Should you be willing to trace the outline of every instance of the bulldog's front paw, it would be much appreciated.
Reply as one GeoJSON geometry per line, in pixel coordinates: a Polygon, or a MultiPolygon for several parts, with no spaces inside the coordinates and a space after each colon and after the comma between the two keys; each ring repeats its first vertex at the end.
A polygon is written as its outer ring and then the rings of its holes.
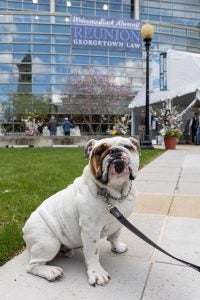
{"type": "Polygon", "coordinates": [[[96,284],[103,286],[104,285],[111,279],[109,275],[101,266],[94,267],[90,266],[87,271],[89,284],[95,287],[96,284]]]}
{"type": "Polygon", "coordinates": [[[119,243],[113,247],[111,248],[113,252],[118,253],[123,253],[127,251],[128,250],[128,246],[124,243],[120,243],[122,242],[119,243]]]}
{"type": "Polygon", "coordinates": [[[27,272],[32,274],[37,275],[46,279],[49,281],[54,281],[59,278],[63,276],[63,270],[60,268],[55,266],[43,265],[31,265],[33,266],[28,265],[26,269],[27,272]]]}

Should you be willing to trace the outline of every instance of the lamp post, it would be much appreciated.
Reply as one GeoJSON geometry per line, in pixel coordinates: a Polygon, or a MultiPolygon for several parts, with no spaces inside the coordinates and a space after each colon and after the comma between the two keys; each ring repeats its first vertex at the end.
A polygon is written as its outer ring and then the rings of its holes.
{"type": "Polygon", "coordinates": [[[141,35],[143,40],[145,44],[146,52],[146,98],[145,117],[145,135],[142,144],[145,148],[149,148],[152,149],[152,142],[150,134],[149,121],[149,96],[150,92],[149,85],[149,52],[152,39],[154,34],[154,30],[153,26],[149,23],[147,23],[143,25],[141,29],[141,35]]]}

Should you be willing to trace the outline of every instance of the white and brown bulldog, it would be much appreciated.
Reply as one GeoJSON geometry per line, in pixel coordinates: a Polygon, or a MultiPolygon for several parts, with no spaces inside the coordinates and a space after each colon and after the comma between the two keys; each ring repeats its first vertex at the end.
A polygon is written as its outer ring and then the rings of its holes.
{"type": "Polygon", "coordinates": [[[95,287],[95,284],[102,285],[108,282],[110,278],[108,274],[101,265],[99,261],[99,240],[105,236],[111,244],[111,249],[115,252],[122,253],[128,250],[127,246],[119,241],[119,236],[121,225],[108,211],[104,195],[111,204],[116,207],[127,217],[131,214],[135,200],[136,192],[132,183],[136,176],[138,171],[139,162],[138,145],[136,139],[119,137],[100,139],[99,141],[91,140],[87,143],[86,152],[89,158],[89,164],[84,168],[83,173],[80,177],[76,178],[74,182],[65,189],[57,193],[46,200],[33,212],[23,228],[24,237],[30,256],[30,260],[26,270],[31,273],[53,281],[63,275],[62,269],[55,266],[46,265],[46,263],[52,260],[60,250],[65,251],[66,256],[72,256],[74,248],[82,246],[86,264],[89,283],[95,287]]]}

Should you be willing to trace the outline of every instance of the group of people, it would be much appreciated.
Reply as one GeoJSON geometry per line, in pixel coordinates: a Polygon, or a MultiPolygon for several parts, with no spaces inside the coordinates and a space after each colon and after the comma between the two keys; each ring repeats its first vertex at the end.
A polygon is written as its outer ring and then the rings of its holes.
{"type": "MultiPolygon", "coordinates": [[[[52,116],[48,123],[48,129],[50,133],[50,136],[56,136],[57,132],[58,123],[54,116],[52,116]]],[[[63,131],[65,136],[69,136],[70,134],[70,129],[74,128],[74,126],[72,122],[73,121],[71,121],[66,117],[63,122],[62,125],[63,131]]]]}
{"type": "Polygon", "coordinates": [[[195,113],[193,117],[190,119],[189,124],[189,134],[191,137],[191,142],[194,144],[200,145],[200,115],[197,113],[195,113]]]}

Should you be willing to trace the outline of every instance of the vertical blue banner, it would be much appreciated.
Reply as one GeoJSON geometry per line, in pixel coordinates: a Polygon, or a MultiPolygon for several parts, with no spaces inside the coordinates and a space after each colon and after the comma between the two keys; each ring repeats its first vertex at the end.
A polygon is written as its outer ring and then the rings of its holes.
{"type": "Polygon", "coordinates": [[[153,55],[152,53],[152,70],[150,80],[151,78],[151,88],[152,92],[155,92],[160,91],[160,55],[158,53],[154,53],[153,55]]]}
{"type": "Polygon", "coordinates": [[[141,24],[138,20],[130,19],[123,19],[103,17],[90,16],[76,15],[78,16],[73,15],[71,21],[71,25],[72,31],[71,35],[72,41],[72,48],[97,49],[111,50],[126,51],[142,51],[142,41],[140,32],[141,24]]]}
{"type": "Polygon", "coordinates": [[[166,91],[167,89],[167,52],[162,52],[164,53],[160,53],[160,91],[166,91]]]}

